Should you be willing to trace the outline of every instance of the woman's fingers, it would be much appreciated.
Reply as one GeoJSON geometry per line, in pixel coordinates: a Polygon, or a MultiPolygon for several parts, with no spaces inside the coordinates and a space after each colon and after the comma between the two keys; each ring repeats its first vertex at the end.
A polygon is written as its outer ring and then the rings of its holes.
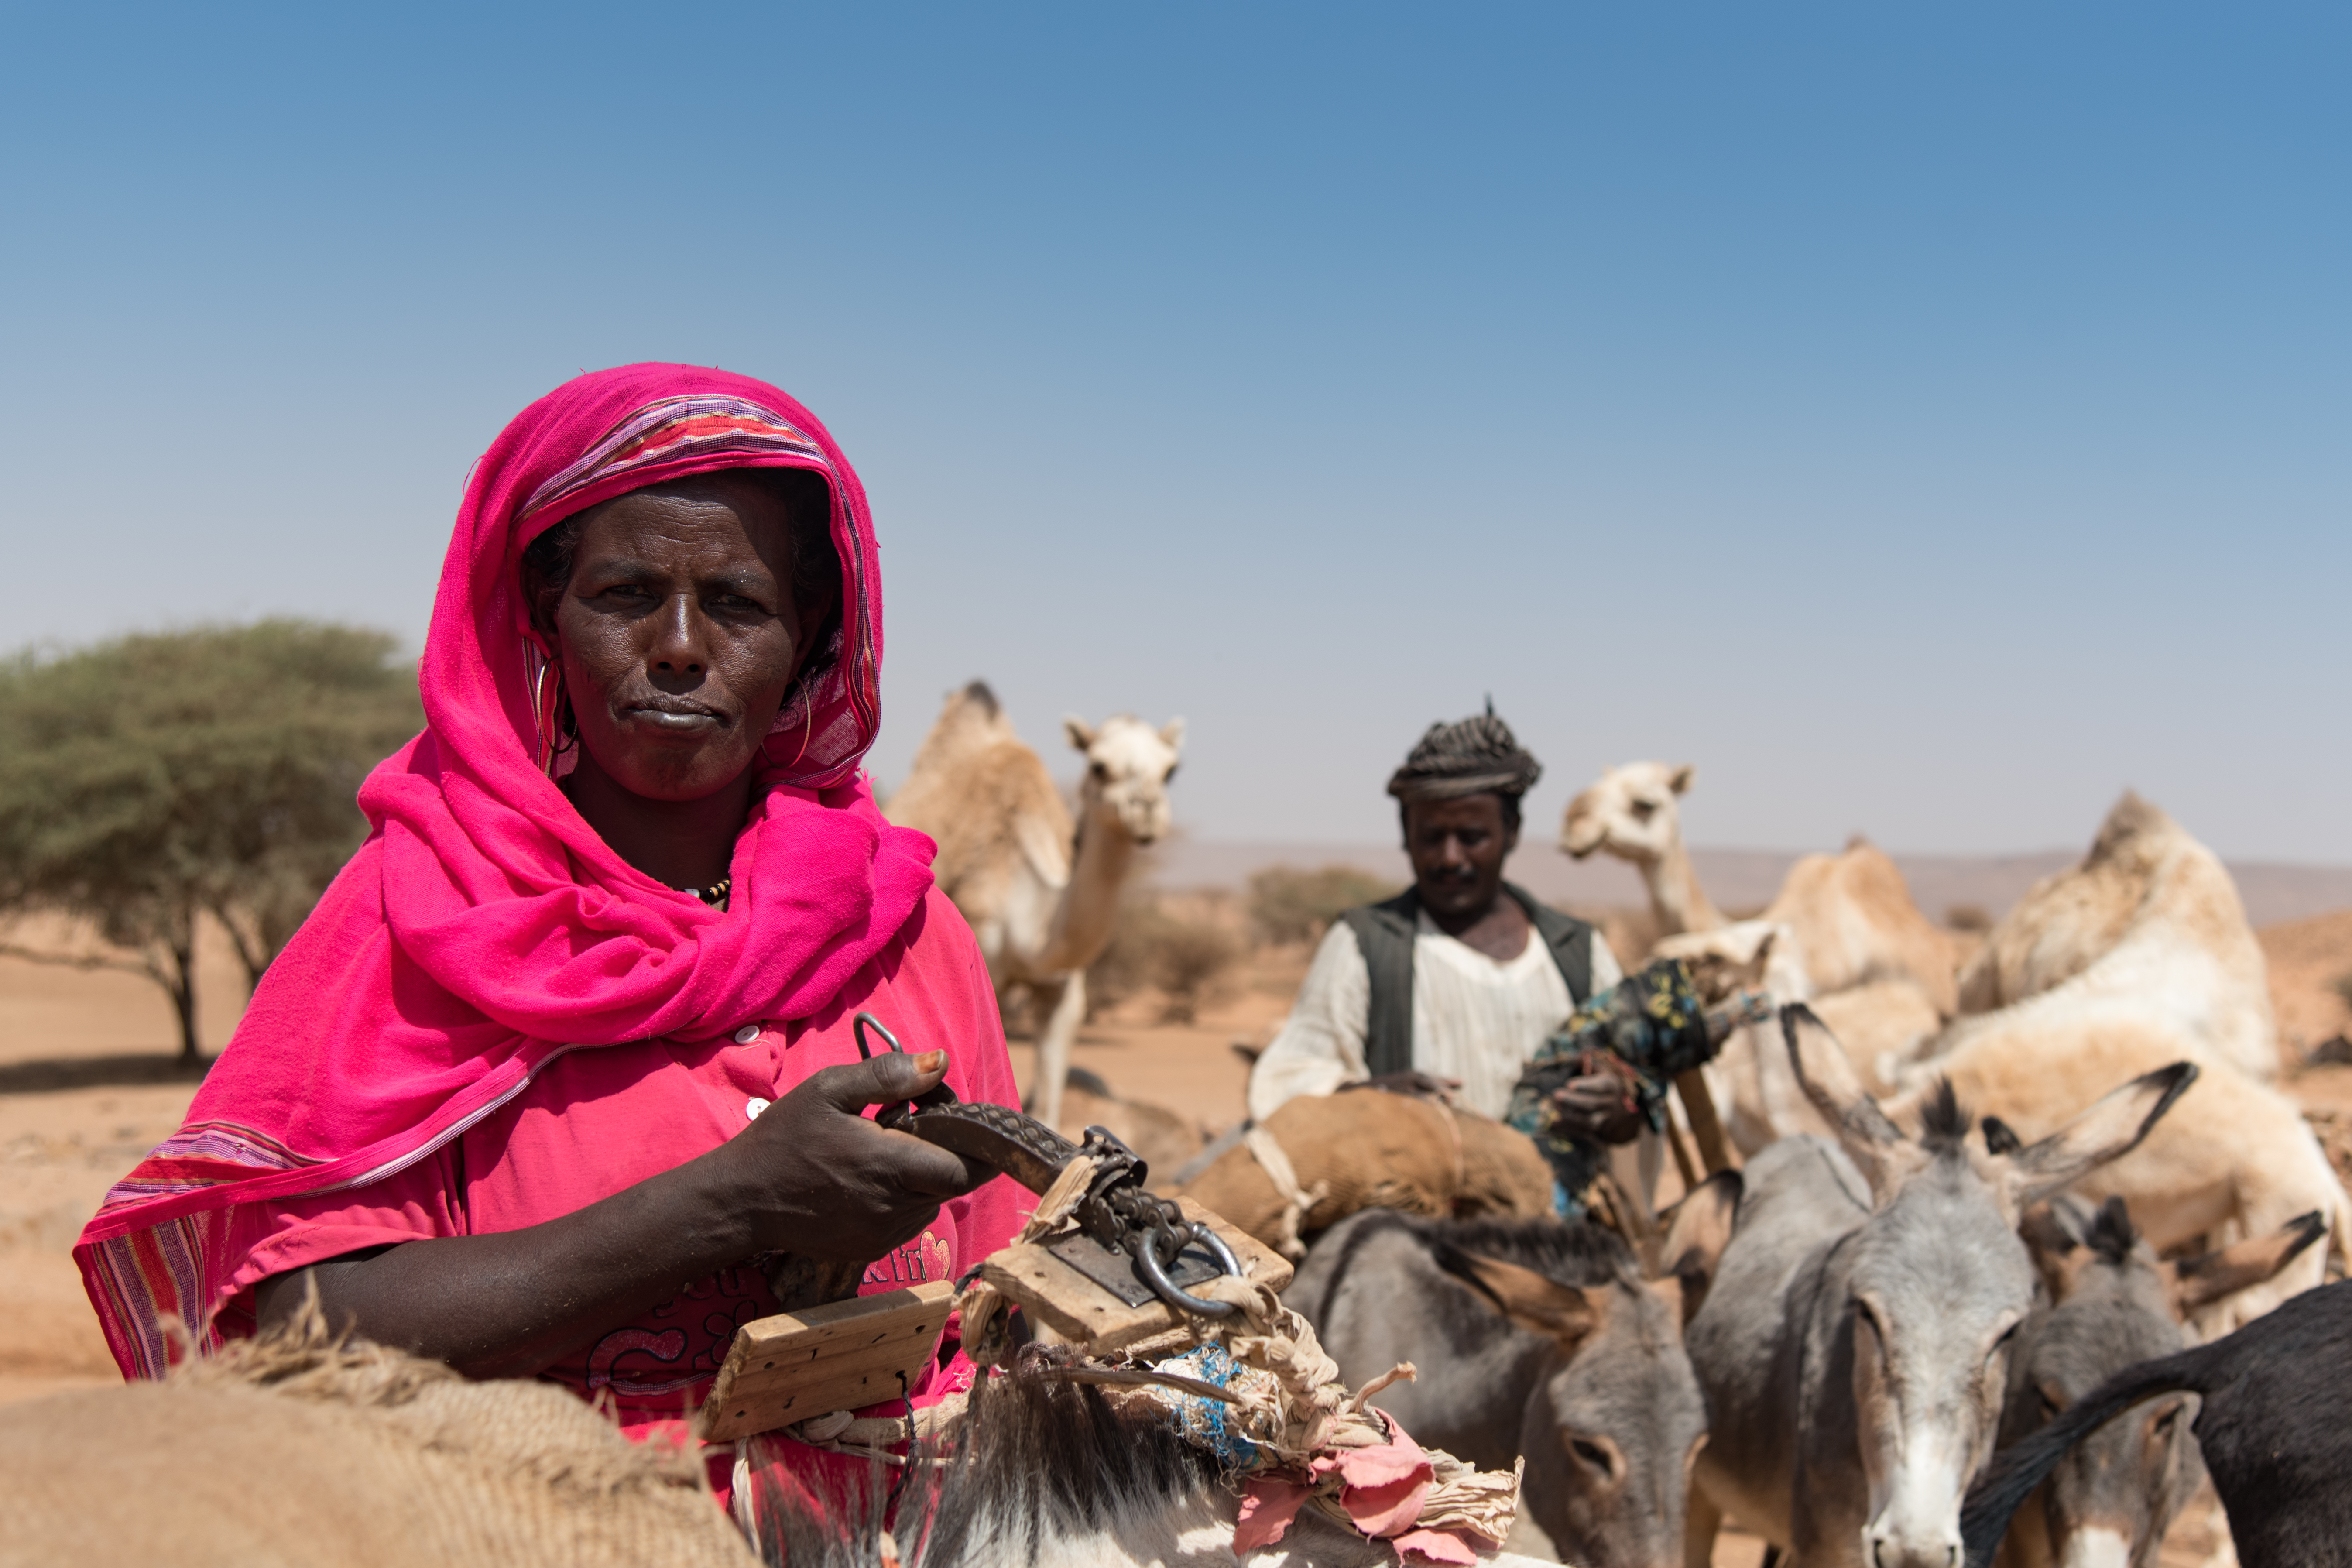
{"type": "Polygon", "coordinates": [[[993,1170],[968,1163],[961,1157],[909,1134],[877,1128],[876,1134],[893,1144],[895,1155],[888,1178],[907,1191],[940,1200],[963,1194],[996,1173],[993,1170]]]}
{"type": "Polygon", "coordinates": [[[824,1068],[814,1074],[793,1092],[807,1092],[837,1109],[854,1114],[870,1106],[908,1100],[936,1086],[945,1077],[947,1053],[935,1050],[915,1057],[893,1051],[865,1061],[824,1068]]]}

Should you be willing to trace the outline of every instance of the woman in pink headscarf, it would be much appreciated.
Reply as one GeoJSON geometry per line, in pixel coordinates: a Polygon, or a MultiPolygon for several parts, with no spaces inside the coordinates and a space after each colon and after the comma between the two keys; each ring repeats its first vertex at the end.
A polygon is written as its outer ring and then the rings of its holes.
{"type": "MultiPolygon", "coordinates": [[[[544,1375],[615,1402],[625,1426],[649,1426],[698,1404],[739,1324],[778,1309],[758,1259],[772,1253],[863,1266],[863,1291],[955,1277],[1007,1239],[1017,1223],[1011,1186],[860,1113],[948,1082],[961,1098],[1011,1103],[1014,1092],[987,973],[969,930],[930,879],[931,841],[882,819],[858,766],[877,728],[882,605],[876,544],[861,485],[823,426],[774,386],[711,370],[647,363],[581,376],[519,415],[476,467],[447,554],[420,674],[427,730],[373,773],[359,796],[374,831],[266,977],[181,1130],[114,1189],[76,1253],[125,1375],[159,1376],[184,1342],[204,1347],[289,1316],[314,1286],[330,1322],[483,1375],[544,1375]],[[861,1060],[850,1020],[875,1012],[911,1053],[861,1060]]],[[[956,1357],[913,1391],[919,1404],[971,1375],[956,1357]]]]}

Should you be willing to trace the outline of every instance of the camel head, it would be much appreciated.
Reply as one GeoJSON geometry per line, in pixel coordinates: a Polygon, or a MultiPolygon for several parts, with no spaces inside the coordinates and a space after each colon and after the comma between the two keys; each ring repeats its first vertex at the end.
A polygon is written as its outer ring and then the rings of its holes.
{"type": "Polygon", "coordinates": [[[1112,813],[1134,842],[1147,846],[1166,835],[1172,824],[1166,785],[1176,771],[1185,722],[1179,717],[1157,731],[1132,715],[1115,715],[1097,728],[1075,716],[1065,716],[1065,730],[1073,747],[1086,754],[1088,768],[1081,788],[1081,805],[1089,816],[1097,806],[1112,813]]]}
{"type": "Polygon", "coordinates": [[[1690,787],[1695,773],[1694,765],[1639,762],[1611,768],[1569,804],[1559,842],[1567,854],[1580,860],[1598,849],[1638,864],[1654,863],[1680,840],[1677,798],[1690,787]]]}

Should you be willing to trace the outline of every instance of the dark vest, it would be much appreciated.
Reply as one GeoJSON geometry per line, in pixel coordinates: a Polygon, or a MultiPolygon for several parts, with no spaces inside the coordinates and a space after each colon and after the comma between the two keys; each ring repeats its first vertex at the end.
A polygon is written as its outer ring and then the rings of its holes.
{"type": "MultiPolygon", "coordinates": [[[[1365,1051],[1370,1076],[1378,1077],[1412,1068],[1412,947],[1420,909],[1416,890],[1409,889],[1392,900],[1347,911],[1341,917],[1354,932],[1367,965],[1370,982],[1365,1051]]],[[[1518,886],[1506,882],[1503,890],[1519,904],[1554,959],[1576,1006],[1589,999],[1591,987],[1591,925],[1548,908],[1518,886]]]]}

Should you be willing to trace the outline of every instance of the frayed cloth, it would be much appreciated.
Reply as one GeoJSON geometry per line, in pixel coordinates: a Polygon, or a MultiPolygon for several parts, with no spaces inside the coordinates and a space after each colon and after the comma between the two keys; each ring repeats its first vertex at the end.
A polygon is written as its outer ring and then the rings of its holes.
{"type": "MultiPolygon", "coordinates": [[[[1473,1563],[1479,1550],[1499,1549],[1517,1514],[1520,1473],[1482,1472],[1441,1450],[1423,1449],[1387,1413],[1367,1407],[1369,1397],[1413,1370],[1404,1363],[1351,1393],[1307,1321],[1263,1285],[1226,1275],[1192,1288],[1195,1294],[1234,1305],[1237,1312],[1223,1320],[1198,1318],[1110,1358],[1066,1363],[1058,1370],[1070,1376],[1088,1367],[1148,1371],[1151,1379],[1105,1392],[1119,1405],[1151,1408],[1189,1444],[1213,1455],[1244,1500],[1234,1547],[1238,1554],[1278,1541],[1305,1506],[1364,1536],[1391,1542],[1404,1562],[1473,1563]]],[[[1022,1235],[1024,1241],[1037,1241],[1061,1228],[1087,1181],[1066,1171],[1022,1235]]],[[[984,1310],[998,1338],[1002,1298],[976,1284],[959,1303],[970,1326],[984,1310]]]]}

